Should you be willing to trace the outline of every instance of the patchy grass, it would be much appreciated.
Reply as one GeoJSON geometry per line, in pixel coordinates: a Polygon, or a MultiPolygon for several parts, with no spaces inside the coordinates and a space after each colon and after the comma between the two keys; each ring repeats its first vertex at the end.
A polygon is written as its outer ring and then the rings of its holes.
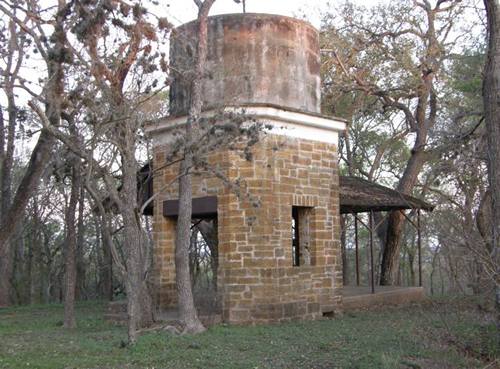
{"type": "Polygon", "coordinates": [[[176,337],[162,330],[143,335],[135,347],[121,349],[121,343],[126,337],[126,328],[109,324],[102,320],[103,303],[87,302],[79,305],[77,311],[78,328],[72,332],[62,329],[62,305],[48,305],[0,309],[0,368],[66,368],[232,368],[440,368],[494,368],[500,366],[498,338],[495,326],[488,313],[481,311],[474,300],[439,300],[423,305],[350,313],[336,319],[293,323],[270,326],[245,327],[217,326],[200,335],[176,337]]]}

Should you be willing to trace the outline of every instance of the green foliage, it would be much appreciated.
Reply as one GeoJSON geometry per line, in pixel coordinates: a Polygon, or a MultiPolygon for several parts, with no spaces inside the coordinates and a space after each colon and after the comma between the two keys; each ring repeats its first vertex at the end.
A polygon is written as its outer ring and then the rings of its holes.
{"type": "Polygon", "coordinates": [[[446,6],[440,2],[430,2],[429,7],[440,7],[439,11],[432,12],[432,28],[429,19],[431,15],[422,3],[406,0],[401,0],[363,6],[347,0],[328,10],[324,15],[321,33],[323,91],[323,112],[341,116],[352,122],[347,136],[341,144],[341,158],[354,174],[377,179],[390,178],[392,182],[400,179],[411,155],[410,148],[416,137],[415,132],[419,131],[426,144],[426,149],[443,147],[442,151],[449,150],[449,134],[465,131],[456,125],[457,120],[462,124],[473,111],[476,117],[481,105],[482,68],[484,48],[478,40],[480,36],[476,26],[478,19],[468,17],[466,2],[451,2],[446,6]],[[422,107],[425,118],[417,114],[417,106],[422,107]],[[431,104],[430,91],[437,104],[431,104]]]}
{"type": "Polygon", "coordinates": [[[449,70],[451,79],[451,87],[459,92],[463,93],[467,97],[477,100],[482,96],[482,88],[483,78],[482,73],[485,61],[485,51],[483,46],[478,50],[465,50],[463,54],[455,55],[452,60],[449,70]]]}
{"type": "Polygon", "coordinates": [[[200,335],[175,337],[161,330],[142,335],[135,347],[120,348],[121,341],[126,335],[124,327],[110,325],[102,320],[103,304],[94,302],[80,304],[77,310],[78,329],[71,331],[63,330],[60,324],[63,312],[61,305],[54,305],[12,308],[0,310],[0,368],[51,368],[294,368],[371,368],[482,367],[490,359],[499,354],[498,349],[494,344],[495,334],[494,324],[483,319],[474,309],[475,304],[442,303],[425,306],[414,306],[400,309],[388,308],[379,311],[350,313],[336,319],[251,327],[217,326],[200,335]],[[468,353],[462,351],[467,347],[468,353]]]}

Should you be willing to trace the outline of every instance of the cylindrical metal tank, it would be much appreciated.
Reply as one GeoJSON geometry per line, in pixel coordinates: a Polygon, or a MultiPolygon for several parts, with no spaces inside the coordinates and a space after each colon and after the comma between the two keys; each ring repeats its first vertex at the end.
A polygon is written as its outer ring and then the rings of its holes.
{"type": "MultiPolygon", "coordinates": [[[[313,113],[320,113],[320,60],[318,31],[307,22],[283,16],[264,14],[250,14],[231,14],[209,17],[208,34],[208,52],[205,75],[203,79],[204,95],[204,109],[215,108],[227,105],[263,104],[277,105],[313,113]]],[[[173,116],[187,115],[189,100],[189,89],[196,46],[197,22],[190,22],[175,29],[172,35],[170,52],[171,68],[174,78],[170,91],[170,111],[173,116]]]]}

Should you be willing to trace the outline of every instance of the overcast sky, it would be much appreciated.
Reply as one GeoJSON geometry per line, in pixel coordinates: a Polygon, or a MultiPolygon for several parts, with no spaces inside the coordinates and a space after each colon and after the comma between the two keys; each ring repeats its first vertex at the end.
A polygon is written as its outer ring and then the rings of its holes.
{"type": "MultiPolygon", "coordinates": [[[[302,14],[307,13],[307,18],[314,26],[319,27],[320,23],[320,10],[326,8],[328,0],[246,0],[246,7],[247,12],[264,13],[278,14],[303,18],[302,14]]],[[[161,2],[160,8],[166,9],[166,15],[176,26],[196,18],[196,7],[193,0],[167,0],[161,2]]],[[[217,0],[214,5],[210,13],[212,15],[227,13],[235,13],[242,12],[242,6],[237,4],[232,0],[217,0]]],[[[365,5],[373,1],[371,0],[364,0],[365,5]]]]}

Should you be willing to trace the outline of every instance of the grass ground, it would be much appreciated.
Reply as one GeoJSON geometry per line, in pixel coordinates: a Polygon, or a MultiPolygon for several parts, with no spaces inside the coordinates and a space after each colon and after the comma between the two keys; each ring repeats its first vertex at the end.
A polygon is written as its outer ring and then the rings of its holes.
{"type": "Polygon", "coordinates": [[[61,304],[0,309],[0,368],[45,368],[50,369],[89,368],[253,368],[458,368],[500,368],[498,338],[498,334],[490,315],[479,309],[476,300],[443,300],[401,308],[389,308],[345,314],[337,319],[292,323],[279,325],[250,327],[217,326],[198,336],[173,336],[162,330],[142,335],[136,346],[122,348],[121,343],[126,337],[126,328],[109,324],[102,320],[103,303],[87,302],[79,305],[77,311],[78,329],[66,332],[61,326],[63,311],[61,304]]]}

